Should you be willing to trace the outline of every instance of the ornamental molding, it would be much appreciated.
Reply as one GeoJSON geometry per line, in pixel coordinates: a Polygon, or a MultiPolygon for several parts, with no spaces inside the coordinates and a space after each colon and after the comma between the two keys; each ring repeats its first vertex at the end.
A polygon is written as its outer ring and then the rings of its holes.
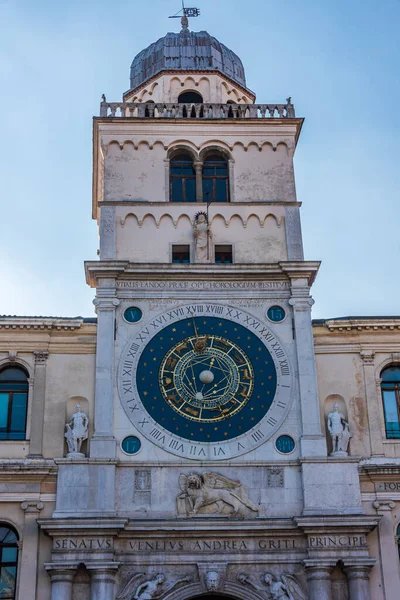
{"type": "MultiPolygon", "coordinates": [[[[148,212],[142,216],[139,215],[135,212],[128,212],[123,219],[122,217],[120,220],[121,227],[124,227],[129,218],[135,219],[140,229],[146,220],[152,220],[155,224],[156,228],[158,229],[163,218],[167,218],[171,220],[175,229],[177,228],[180,220],[185,219],[192,222],[193,216],[186,213],[175,215],[165,212],[161,212],[157,216],[153,213],[148,212]]],[[[256,219],[260,227],[264,228],[266,221],[270,218],[275,221],[278,228],[281,227],[284,217],[282,216],[278,216],[271,212],[267,213],[263,217],[253,212],[249,216],[244,216],[236,212],[227,217],[221,213],[216,213],[210,217],[210,226],[216,218],[221,218],[224,222],[226,228],[229,228],[232,219],[237,218],[241,221],[243,228],[247,228],[249,222],[252,217],[256,219]]]]}

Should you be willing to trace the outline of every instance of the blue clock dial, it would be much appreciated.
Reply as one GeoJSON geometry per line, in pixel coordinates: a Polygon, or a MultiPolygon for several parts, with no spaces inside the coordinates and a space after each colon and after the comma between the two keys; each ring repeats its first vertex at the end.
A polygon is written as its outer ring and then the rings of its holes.
{"type": "Polygon", "coordinates": [[[275,395],[277,384],[277,373],[271,354],[257,336],[244,326],[226,319],[214,317],[193,317],[178,321],[164,328],[149,341],[142,352],[137,369],[137,389],[143,405],[149,415],[165,429],[175,435],[192,441],[211,442],[225,441],[241,435],[252,429],[267,414],[275,395]]]}

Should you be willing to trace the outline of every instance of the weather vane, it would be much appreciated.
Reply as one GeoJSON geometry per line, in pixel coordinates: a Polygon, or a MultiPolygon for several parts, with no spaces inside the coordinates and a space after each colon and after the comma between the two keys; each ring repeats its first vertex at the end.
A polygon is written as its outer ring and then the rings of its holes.
{"type": "Polygon", "coordinates": [[[171,18],[181,18],[182,29],[184,30],[188,29],[188,23],[189,25],[188,17],[196,17],[200,16],[200,10],[197,8],[186,8],[184,4],[184,0],[182,0],[182,9],[175,14],[175,15],[168,17],[171,18]]]}

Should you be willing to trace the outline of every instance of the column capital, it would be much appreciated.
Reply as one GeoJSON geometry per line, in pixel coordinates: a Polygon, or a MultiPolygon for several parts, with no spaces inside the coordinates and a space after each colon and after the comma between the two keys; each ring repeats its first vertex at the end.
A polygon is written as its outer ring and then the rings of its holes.
{"type": "Polygon", "coordinates": [[[296,311],[302,312],[311,311],[311,307],[314,305],[315,301],[310,297],[293,297],[289,299],[289,305],[291,305],[294,309],[296,311]]]}
{"type": "Polygon", "coordinates": [[[361,351],[360,354],[360,356],[362,360],[364,365],[374,365],[375,352],[371,351],[361,351]]]}
{"type": "Polygon", "coordinates": [[[320,563],[313,560],[304,560],[303,563],[305,568],[307,579],[318,580],[330,580],[331,573],[334,569],[335,565],[328,562],[322,562],[320,563]]]}
{"type": "Polygon", "coordinates": [[[115,309],[120,303],[119,299],[115,297],[101,297],[93,299],[93,304],[96,308],[96,312],[99,310],[115,310],[115,309]]]}
{"type": "Polygon", "coordinates": [[[380,499],[373,502],[373,507],[377,510],[378,514],[380,513],[391,512],[395,507],[395,503],[393,500],[387,499],[380,499]]]}
{"type": "Polygon", "coordinates": [[[35,365],[45,365],[48,357],[49,356],[49,352],[45,351],[35,351],[33,352],[35,360],[35,365]]]}
{"type": "Polygon", "coordinates": [[[368,581],[369,579],[370,571],[373,565],[363,564],[358,564],[356,565],[352,565],[344,566],[343,570],[346,575],[348,580],[358,580],[363,579],[368,581]]]}
{"type": "Polygon", "coordinates": [[[44,508],[44,504],[43,503],[39,501],[25,501],[20,504],[21,509],[27,513],[32,513],[37,514],[44,508]]]}
{"type": "Polygon", "coordinates": [[[59,582],[72,582],[76,574],[78,563],[68,564],[45,563],[44,565],[47,572],[50,577],[52,583],[59,582]]]}
{"type": "Polygon", "coordinates": [[[120,563],[88,563],[87,562],[86,567],[90,574],[92,582],[114,583],[120,563]]]}

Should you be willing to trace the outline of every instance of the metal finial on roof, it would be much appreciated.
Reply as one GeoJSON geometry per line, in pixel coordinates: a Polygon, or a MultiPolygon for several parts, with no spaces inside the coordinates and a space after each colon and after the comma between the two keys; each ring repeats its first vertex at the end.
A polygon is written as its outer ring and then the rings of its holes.
{"type": "Polygon", "coordinates": [[[181,18],[182,31],[188,31],[189,22],[188,17],[196,17],[200,16],[200,10],[197,8],[186,8],[184,5],[184,0],[182,0],[182,8],[179,12],[174,15],[169,17],[170,18],[181,18]]]}

